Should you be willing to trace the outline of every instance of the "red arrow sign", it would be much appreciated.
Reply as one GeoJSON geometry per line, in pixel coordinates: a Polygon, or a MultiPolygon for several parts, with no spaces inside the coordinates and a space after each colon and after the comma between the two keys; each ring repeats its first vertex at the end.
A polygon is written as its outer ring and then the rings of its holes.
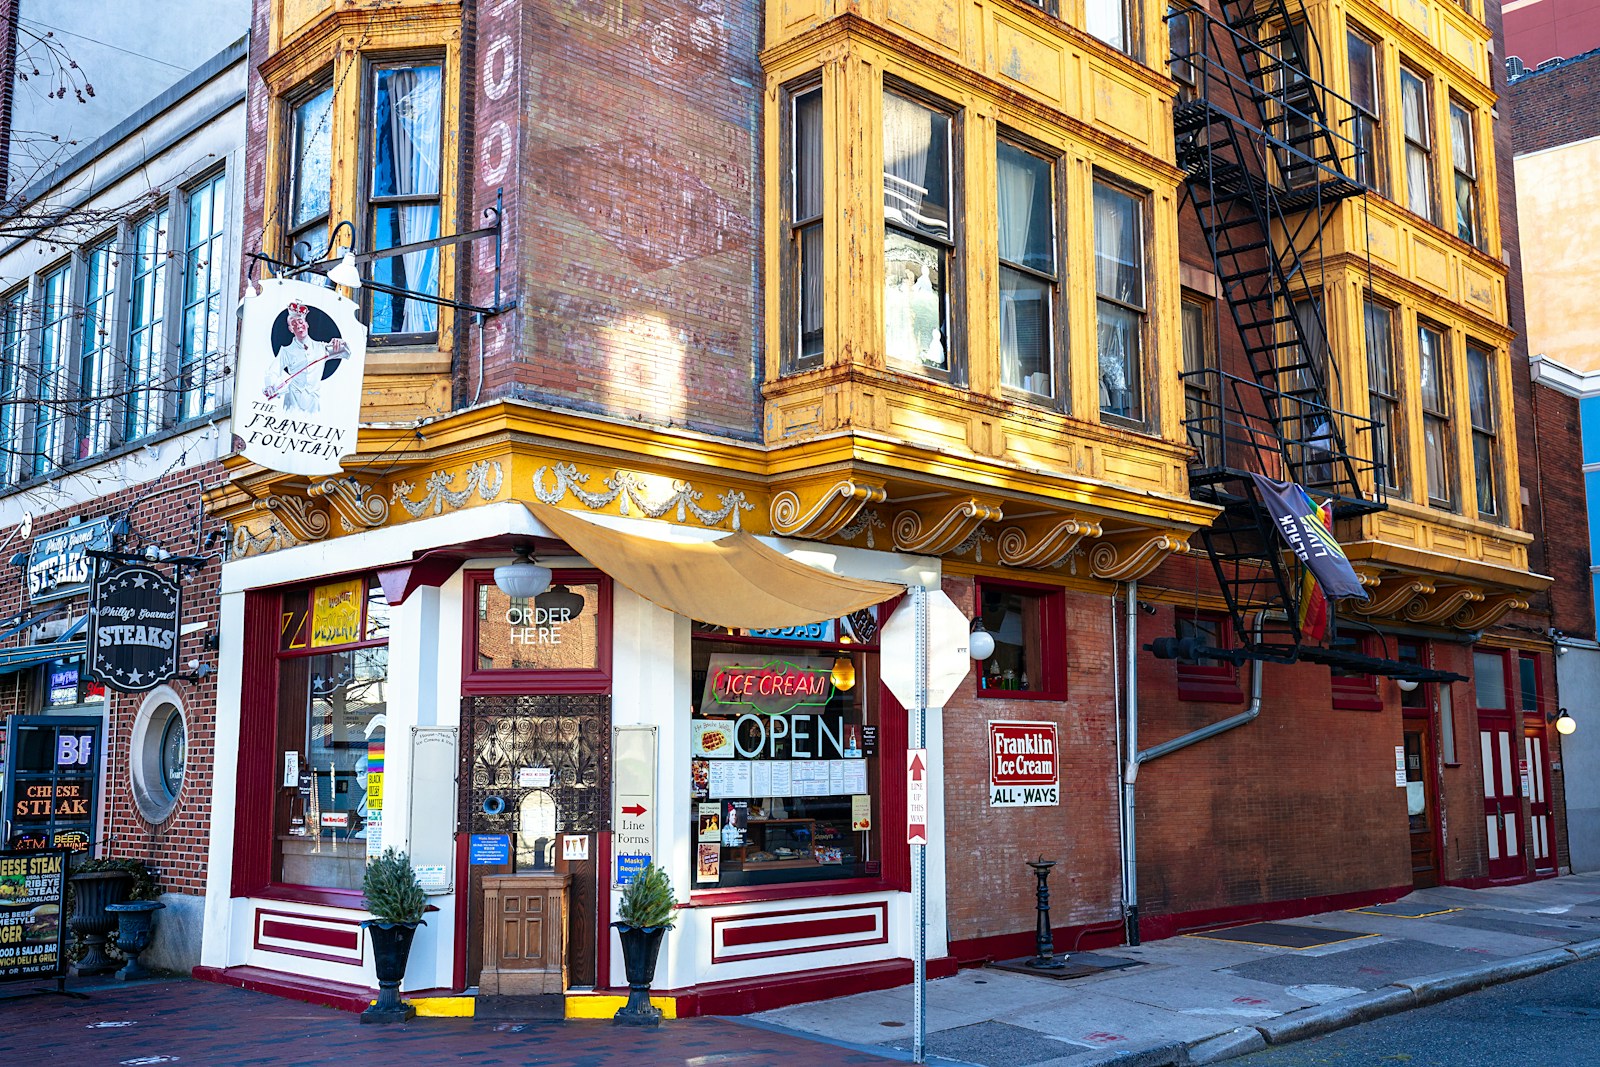
{"type": "Polygon", "coordinates": [[[912,781],[922,781],[925,769],[925,764],[923,761],[920,750],[916,750],[913,754],[908,767],[910,775],[912,781]]]}
{"type": "Polygon", "coordinates": [[[635,804],[622,807],[620,810],[625,814],[636,816],[644,814],[647,809],[641,805],[635,804]]]}

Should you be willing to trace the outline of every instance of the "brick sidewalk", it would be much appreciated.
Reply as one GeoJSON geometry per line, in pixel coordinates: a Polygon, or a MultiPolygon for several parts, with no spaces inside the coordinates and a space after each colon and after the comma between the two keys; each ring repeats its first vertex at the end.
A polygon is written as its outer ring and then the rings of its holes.
{"type": "MultiPolygon", "coordinates": [[[[92,999],[83,1001],[52,996],[0,1001],[0,1058],[21,1066],[112,1067],[172,1064],[176,1067],[323,1067],[397,1067],[459,1063],[483,1067],[555,1067],[779,1065],[783,1067],[840,1067],[895,1062],[847,1048],[718,1019],[671,1020],[655,1030],[622,1027],[603,1022],[514,1023],[448,1019],[420,1019],[402,1026],[361,1026],[355,1015],[205,982],[177,980],[82,988],[92,999]]],[[[0,987],[0,996],[27,986],[0,987]]]]}

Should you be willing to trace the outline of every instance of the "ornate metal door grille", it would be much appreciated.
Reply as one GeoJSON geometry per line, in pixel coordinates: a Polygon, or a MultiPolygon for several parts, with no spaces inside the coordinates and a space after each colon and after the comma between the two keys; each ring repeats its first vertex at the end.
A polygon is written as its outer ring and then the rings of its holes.
{"type": "Polygon", "coordinates": [[[496,695],[463,697],[463,779],[470,784],[462,793],[461,823],[475,833],[515,833],[523,798],[534,792],[545,792],[556,807],[557,832],[590,834],[610,830],[611,698],[607,695],[496,695]],[[517,770],[524,767],[550,769],[549,787],[519,787],[517,770]]]}

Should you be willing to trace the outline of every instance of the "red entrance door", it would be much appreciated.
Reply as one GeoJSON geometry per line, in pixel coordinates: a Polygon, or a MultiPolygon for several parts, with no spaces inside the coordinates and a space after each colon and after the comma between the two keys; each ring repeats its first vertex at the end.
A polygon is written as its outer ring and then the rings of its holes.
{"type": "Polygon", "coordinates": [[[1480,736],[1487,838],[1487,875],[1493,879],[1517,877],[1526,871],[1520,830],[1521,812],[1517,759],[1518,747],[1513,738],[1512,719],[1485,716],[1480,712],[1480,736]]]}
{"type": "Polygon", "coordinates": [[[1552,841],[1552,826],[1551,807],[1548,786],[1548,758],[1544,723],[1527,720],[1525,726],[1523,765],[1526,769],[1526,793],[1529,803],[1529,820],[1528,853],[1533,871],[1540,874],[1554,872],[1555,863],[1552,841]]]}

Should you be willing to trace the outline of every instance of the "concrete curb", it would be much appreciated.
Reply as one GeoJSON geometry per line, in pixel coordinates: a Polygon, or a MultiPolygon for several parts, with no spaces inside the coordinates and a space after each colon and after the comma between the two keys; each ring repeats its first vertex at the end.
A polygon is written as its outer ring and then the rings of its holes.
{"type": "Polygon", "coordinates": [[[1189,1048],[1189,1063],[1196,1065],[1212,1064],[1263,1050],[1267,1047],[1267,1042],[1259,1030],[1251,1026],[1244,1026],[1223,1034],[1199,1042],[1189,1048]]]}
{"type": "Polygon", "coordinates": [[[1330,1003],[1297,1010],[1254,1025],[1266,1042],[1273,1045],[1285,1044],[1412,1008],[1419,1002],[1411,989],[1392,985],[1330,1003]]]}

